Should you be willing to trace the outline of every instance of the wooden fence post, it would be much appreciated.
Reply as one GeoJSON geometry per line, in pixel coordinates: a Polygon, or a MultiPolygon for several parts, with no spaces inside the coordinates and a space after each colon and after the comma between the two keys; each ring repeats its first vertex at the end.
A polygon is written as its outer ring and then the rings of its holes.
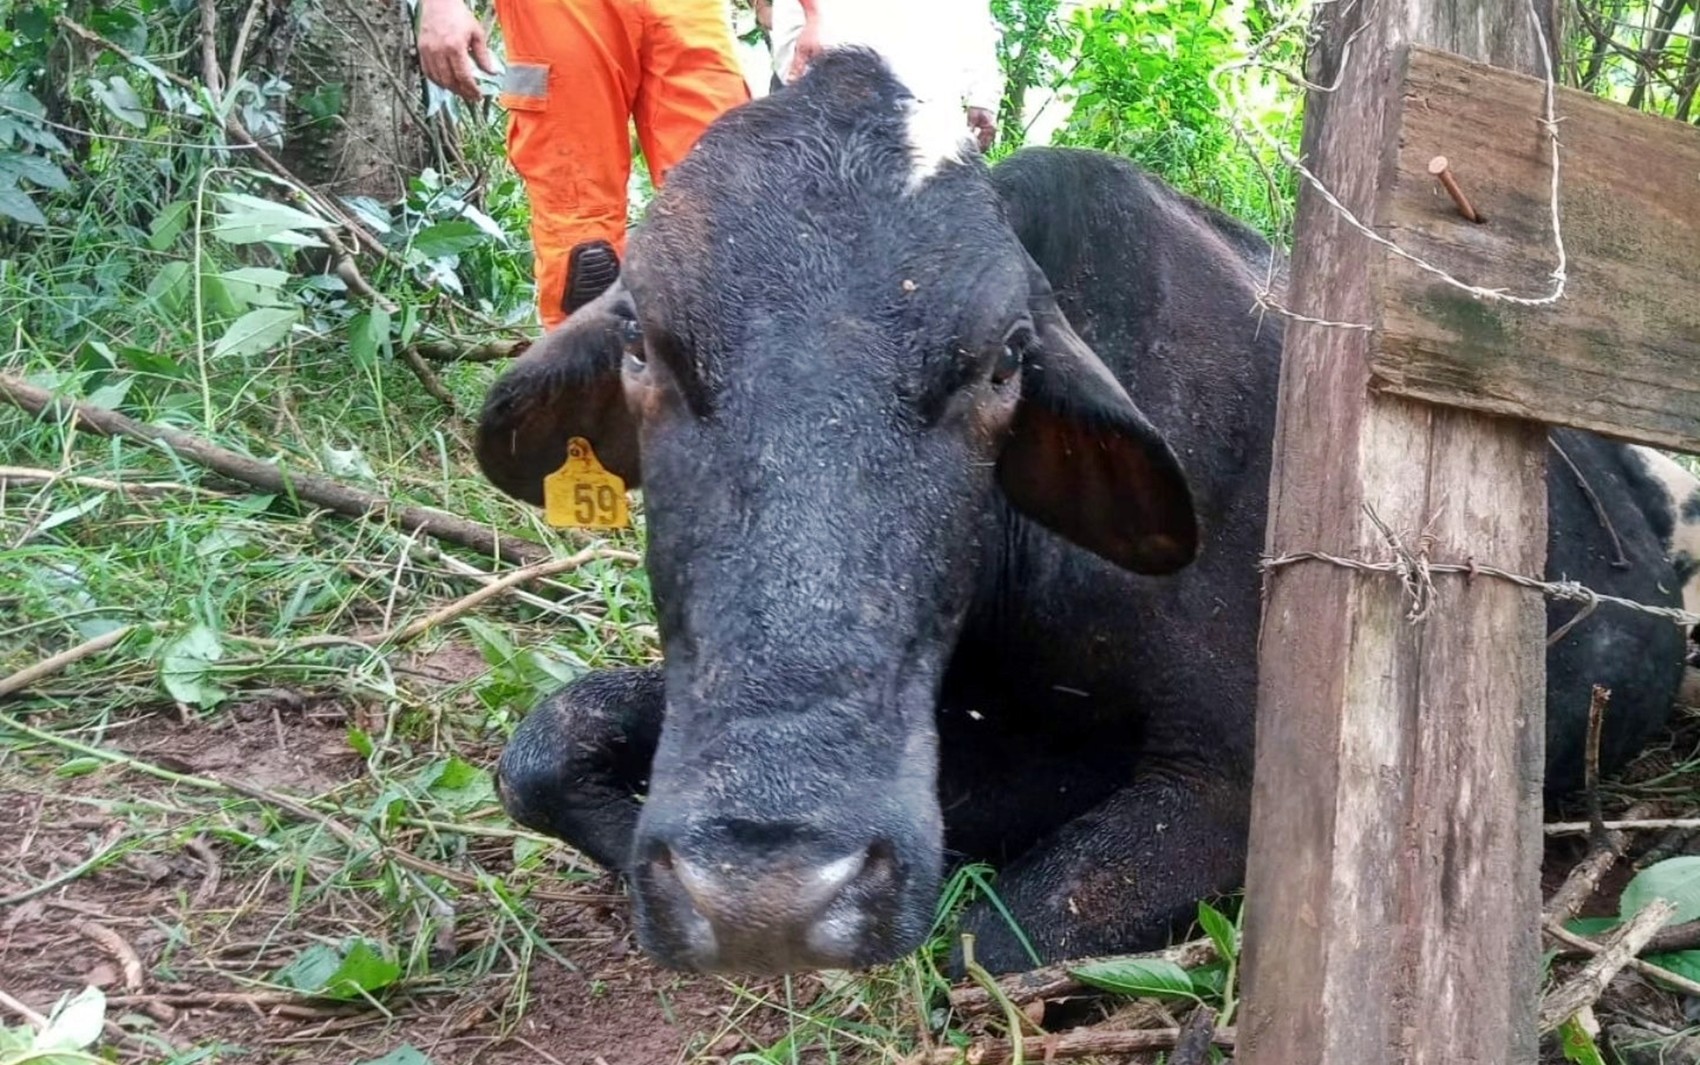
{"type": "MultiPolygon", "coordinates": [[[[1244,1065],[1385,1065],[1412,1062],[1518,1065],[1535,1061],[1544,702],[1544,607],[1538,594],[1493,581],[1437,576],[1438,597],[1428,618],[1414,623],[1401,581],[1309,561],[1270,573],[1261,644],[1257,766],[1247,891],[1244,1005],[1238,1059],[1244,1065]]],[[[1393,551],[1364,508],[1372,508],[1409,549],[1540,575],[1546,557],[1545,427],[1377,394],[1371,390],[1370,360],[1378,329],[1373,298],[1385,255],[1308,186],[1302,192],[1288,308],[1299,315],[1371,329],[1288,322],[1267,539],[1271,554],[1312,550],[1385,561],[1393,551]]],[[[1545,78],[1536,8],[1557,67],[1556,14],[1548,0],[1360,0],[1317,5],[1324,24],[1306,117],[1304,157],[1320,181],[1372,227],[1389,153],[1396,152],[1402,64],[1409,44],[1423,44],[1545,78]]],[[[1548,279],[1536,274],[1525,287],[1539,291],[1548,279]]]]}

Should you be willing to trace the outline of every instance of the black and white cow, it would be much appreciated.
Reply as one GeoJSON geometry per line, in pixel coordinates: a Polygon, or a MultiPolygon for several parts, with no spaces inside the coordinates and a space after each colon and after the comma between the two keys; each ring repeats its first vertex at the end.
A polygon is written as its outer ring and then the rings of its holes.
{"type": "MultiPolygon", "coordinates": [[[[576,435],[646,496],[650,574],[665,665],[590,674],[547,700],[521,724],[499,766],[503,801],[516,820],[560,837],[630,879],[642,946],[670,966],[753,971],[862,966],[900,956],[927,933],[946,863],[971,857],[1000,864],[999,895],[1045,959],[1151,947],[1204,896],[1236,887],[1243,874],[1252,765],[1256,625],[1280,342],[1276,326],[1249,313],[1271,251],[1254,233],[1116,158],[1078,151],[1028,150],[992,170],[961,151],[952,120],[936,127],[872,56],[829,54],[796,88],[726,114],[674,172],[635,234],[621,282],[518,361],[487,397],[477,455],[494,484],[532,502],[576,435]]],[[[1551,572],[1650,603],[1678,603],[1667,499],[1637,452],[1578,433],[1553,434],[1580,474],[1552,463],[1551,572]]],[[[1614,689],[1605,760],[1618,764],[1662,724],[1683,667],[1684,633],[1667,623],[1602,609],[1551,650],[1551,781],[1574,781],[1590,684],[1614,689]]],[[[1013,969],[1029,960],[1004,922],[983,904],[964,917],[989,968],[1013,969]]]]}

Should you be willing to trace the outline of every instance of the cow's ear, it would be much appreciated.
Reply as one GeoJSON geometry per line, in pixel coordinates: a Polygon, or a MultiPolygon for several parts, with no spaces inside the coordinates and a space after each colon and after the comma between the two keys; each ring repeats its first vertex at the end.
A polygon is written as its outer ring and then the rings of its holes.
{"type": "Polygon", "coordinates": [[[1136,406],[1108,369],[1072,329],[1048,296],[1033,307],[1036,338],[1023,363],[1020,398],[1010,436],[998,464],[999,483],[1010,502],[1026,515],[1074,543],[1126,569],[1145,574],[1168,574],[1190,563],[1199,549],[1199,530],[1190,490],[1172,449],[1136,406]]]}
{"type": "Polygon", "coordinates": [[[629,296],[617,284],[537,342],[498,379],[486,397],[476,435],[475,454],[482,471],[493,484],[513,497],[541,506],[544,478],[564,465],[570,438],[585,438],[604,467],[620,476],[631,489],[641,482],[636,425],[626,405],[621,377],[623,349],[633,316],[629,296]]]}

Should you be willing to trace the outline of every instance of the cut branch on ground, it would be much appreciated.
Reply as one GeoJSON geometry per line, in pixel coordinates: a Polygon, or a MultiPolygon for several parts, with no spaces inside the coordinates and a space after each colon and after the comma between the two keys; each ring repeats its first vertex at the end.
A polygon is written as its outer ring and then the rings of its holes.
{"type": "Polygon", "coordinates": [[[1553,1031],[1584,1008],[1592,1006],[1619,972],[1626,968],[1632,968],[1670,982],[1680,981],[1700,992],[1700,985],[1637,960],[1637,956],[1676,911],[1673,904],[1663,899],[1655,899],[1626,922],[1614,929],[1603,942],[1596,943],[1574,935],[1555,923],[1549,921],[1544,928],[1549,935],[1589,950],[1595,955],[1578,972],[1545,995],[1538,1011],[1538,1028],[1543,1033],[1553,1031]]]}
{"type": "MultiPolygon", "coordinates": [[[[1022,1056],[1025,1060],[1046,1062],[1103,1055],[1123,1055],[1175,1049],[1181,1040],[1183,1028],[1116,1030],[1085,1028],[1057,1034],[1025,1037],[1022,1041],[1022,1056]]],[[[1009,1039],[978,1040],[965,1048],[939,1048],[910,1060],[913,1065],[1009,1065],[1017,1060],[1015,1046],[1009,1039]]],[[[1231,1028],[1215,1029],[1208,1042],[1216,1047],[1231,1048],[1235,1045],[1235,1030],[1231,1028]]]]}
{"type": "Polygon", "coordinates": [[[499,536],[494,530],[431,507],[394,505],[391,501],[319,475],[290,471],[285,467],[245,456],[183,431],[146,424],[116,412],[63,397],[28,383],[14,375],[0,373],[0,398],[37,415],[52,411],[59,417],[75,417],[77,425],[105,436],[121,436],[167,447],[175,454],[221,475],[353,518],[378,521],[461,545],[487,556],[499,557],[516,565],[530,565],[550,559],[548,548],[520,538],[499,536]]]}
{"type": "MultiPolygon", "coordinates": [[[[1161,959],[1188,969],[1210,964],[1219,959],[1216,950],[1210,939],[1197,939],[1157,951],[1115,957],[1080,959],[1046,966],[1027,972],[999,977],[996,982],[1003,995],[1018,1006],[1088,990],[1088,986],[1073,974],[1076,970],[1093,965],[1135,959],[1161,959]]],[[[983,987],[972,986],[953,989],[949,996],[952,1008],[965,1013],[982,1011],[996,1005],[992,995],[983,987]]]]}

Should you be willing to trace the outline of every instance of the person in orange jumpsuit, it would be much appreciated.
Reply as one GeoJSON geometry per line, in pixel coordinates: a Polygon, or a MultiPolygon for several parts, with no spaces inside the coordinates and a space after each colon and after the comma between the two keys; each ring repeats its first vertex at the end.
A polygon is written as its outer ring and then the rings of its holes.
{"type": "MultiPolygon", "coordinates": [[[[509,111],[508,152],[530,195],[539,312],[545,327],[554,327],[614,281],[623,255],[631,154],[627,122],[634,122],[653,182],[657,187],[715,117],[750,98],[721,0],[494,0],[508,56],[499,102],[509,111]]],[[[489,74],[498,71],[484,29],[462,0],[422,0],[417,44],[423,71],[432,81],[472,102],[479,98],[473,62],[489,74]]]]}

